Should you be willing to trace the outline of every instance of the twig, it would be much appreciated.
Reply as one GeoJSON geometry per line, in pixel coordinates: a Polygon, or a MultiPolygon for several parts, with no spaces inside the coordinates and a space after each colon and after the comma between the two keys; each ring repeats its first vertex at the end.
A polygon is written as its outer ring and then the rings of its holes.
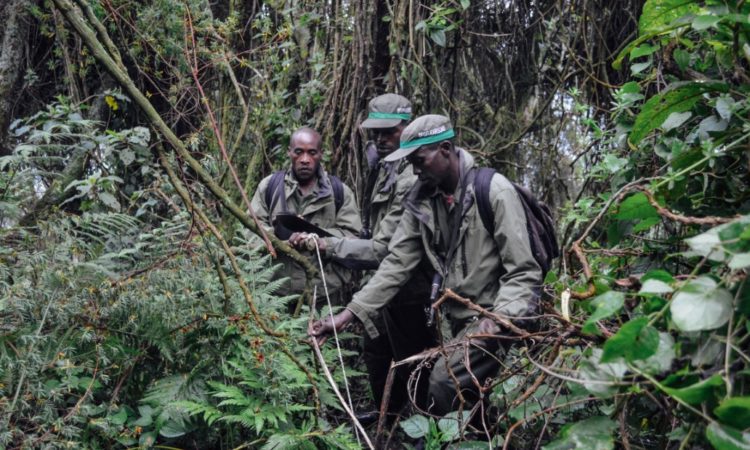
{"type": "Polygon", "coordinates": [[[449,299],[456,301],[460,303],[483,316],[491,319],[517,334],[521,337],[529,337],[530,333],[514,325],[507,317],[488,311],[470,300],[462,297],[458,295],[450,289],[446,289],[444,293],[436,302],[432,304],[432,309],[438,309],[440,305],[449,299]]]}
{"type": "Polygon", "coordinates": [[[643,192],[652,206],[656,209],[658,214],[673,221],[691,225],[708,225],[713,226],[727,223],[741,216],[737,215],[730,217],[718,217],[714,216],[698,217],[690,217],[674,213],[658,203],[653,194],[644,186],[637,186],[632,189],[643,192]]]}
{"type": "MultiPolygon", "coordinates": [[[[275,257],[276,253],[265,229],[260,223],[251,205],[248,197],[232,163],[227,153],[225,145],[216,121],[215,116],[200,81],[199,77],[195,38],[192,21],[189,8],[186,8],[186,19],[189,31],[189,36],[186,36],[186,40],[189,38],[192,45],[192,59],[190,54],[186,54],[186,59],[192,62],[191,67],[191,73],[200,94],[212,127],[215,136],[222,155],[248,211],[257,225],[261,236],[265,243],[270,253],[275,257]]],[[[187,47],[185,52],[188,53],[187,47]]]]}
{"type": "Polygon", "coordinates": [[[320,364],[326,378],[355,427],[362,436],[369,449],[374,450],[375,448],[371,442],[367,434],[339,390],[324,359],[316,339],[310,339],[311,345],[320,364]]]}
{"type": "Polygon", "coordinates": [[[375,440],[377,448],[382,448],[381,445],[382,435],[391,394],[393,384],[395,376],[396,368],[392,360],[386,379],[382,398],[380,408],[375,440]]]}
{"type": "Polygon", "coordinates": [[[626,418],[627,402],[627,398],[625,398],[623,406],[620,415],[619,419],[620,433],[622,440],[623,448],[626,450],[630,450],[630,445],[628,436],[626,418]]]}

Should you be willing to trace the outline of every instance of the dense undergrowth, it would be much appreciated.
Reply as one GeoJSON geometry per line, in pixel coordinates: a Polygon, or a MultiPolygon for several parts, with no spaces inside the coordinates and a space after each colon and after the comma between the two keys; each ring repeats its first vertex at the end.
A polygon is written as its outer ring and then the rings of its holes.
{"type": "MultiPolygon", "coordinates": [[[[13,155],[0,158],[0,445],[9,448],[99,448],[164,446],[182,448],[359,448],[366,445],[356,437],[305,338],[309,310],[294,318],[289,312],[296,299],[274,297],[273,262],[260,243],[222,210],[228,203],[213,196],[201,178],[177,158],[156,158],[164,145],[153,129],[102,124],[83,119],[80,105],[62,97],[42,111],[10,125],[18,145],[13,155]],[[180,192],[183,185],[189,187],[189,203],[180,192]],[[177,176],[164,171],[166,166],[180,169],[177,176]]],[[[482,427],[470,429],[465,410],[440,419],[408,410],[399,426],[379,437],[388,446],[423,437],[428,448],[487,448],[486,440],[496,447],[561,449],[662,448],[750,449],[750,288],[746,281],[750,258],[750,103],[750,6],[741,1],[649,0],[642,10],[637,37],[622,50],[615,63],[630,68],[630,82],[613,88],[614,102],[606,118],[586,118],[586,148],[596,148],[595,156],[583,153],[574,168],[584,184],[577,200],[558,212],[566,254],[547,279],[545,316],[534,335],[520,341],[507,332],[505,338],[516,342],[499,376],[486,389],[489,407],[482,427]]],[[[216,179],[226,176],[212,155],[198,155],[201,164],[216,179]]],[[[100,99],[119,108],[130,108],[128,97],[113,91],[100,99]]],[[[323,347],[328,366],[336,369],[338,358],[333,345],[323,347]]],[[[588,116],[586,101],[571,91],[579,115],[588,116]]],[[[431,23],[435,34],[441,17],[455,13],[442,8],[431,23]]],[[[361,382],[354,397],[367,396],[361,382]]],[[[334,370],[336,381],[343,387],[341,370],[334,370]]],[[[347,371],[350,381],[358,375],[355,367],[347,371]]],[[[344,352],[356,366],[355,351],[344,352]]]]}

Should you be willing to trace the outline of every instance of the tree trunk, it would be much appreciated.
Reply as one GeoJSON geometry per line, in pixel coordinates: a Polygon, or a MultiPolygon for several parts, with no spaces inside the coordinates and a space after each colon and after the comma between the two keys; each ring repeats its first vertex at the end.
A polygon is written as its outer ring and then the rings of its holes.
{"type": "Polygon", "coordinates": [[[8,142],[8,129],[13,113],[13,109],[20,95],[22,79],[25,67],[25,58],[30,19],[29,13],[33,0],[6,0],[0,3],[0,37],[1,41],[0,54],[0,156],[8,155],[12,150],[8,142]]]}

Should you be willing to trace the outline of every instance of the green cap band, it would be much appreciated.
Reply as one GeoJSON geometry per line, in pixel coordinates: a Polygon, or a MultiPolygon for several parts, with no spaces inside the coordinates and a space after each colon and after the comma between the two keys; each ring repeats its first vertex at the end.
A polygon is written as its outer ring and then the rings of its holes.
{"type": "Polygon", "coordinates": [[[442,141],[443,140],[453,138],[455,134],[452,128],[438,134],[424,137],[405,142],[400,142],[400,148],[407,148],[418,147],[424,145],[442,141]]]}
{"type": "Polygon", "coordinates": [[[409,120],[411,116],[409,113],[395,113],[373,112],[369,112],[368,117],[370,119],[396,119],[409,120]]]}

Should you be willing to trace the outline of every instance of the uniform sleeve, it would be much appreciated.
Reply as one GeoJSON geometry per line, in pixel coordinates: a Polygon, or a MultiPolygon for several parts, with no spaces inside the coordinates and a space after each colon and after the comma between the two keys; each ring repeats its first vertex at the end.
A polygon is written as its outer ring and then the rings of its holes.
{"type": "Polygon", "coordinates": [[[378,260],[383,260],[387,254],[389,244],[400,224],[404,211],[404,206],[406,198],[416,179],[412,172],[411,165],[399,173],[396,181],[395,192],[388,210],[384,217],[379,221],[377,233],[373,237],[373,250],[378,260]]]}
{"type": "Polygon", "coordinates": [[[369,282],[359,291],[355,295],[347,307],[364,325],[365,329],[372,338],[376,338],[380,334],[372,321],[379,309],[388,304],[404,283],[411,278],[411,272],[415,269],[422,259],[424,254],[418,221],[411,212],[405,211],[401,222],[389,244],[389,252],[369,282]]]}
{"type": "Polygon", "coordinates": [[[335,237],[325,238],[326,244],[326,257],[347,267],[357,270],[371,270],[377,268],[381,257],[384,256],[385,250],[380,257],[375,247],[375,242],[371,239],[340,238],[335,237]]]}
{"type": "Polygon", "coordinates": [[[523,316],[534,310],[542,283],[541,276],[541,269],[532,254],[526,224],[525,210],[517,193],[511,184],[500,176],[494,176],[490,188],[491,201],[495,215],[495,229],[494,238],[498,248],[502,264],[505,270],[499,280],[499,290],[494,302],[494,311],[504,315],[518,317],[523,316]]]}
{"type": "Polygon", "coordinates": [[[343,185],[344,192],[343,203],[336,216],[336,220],[335,227],[329,229],[336,237],[354,237],[358,235],[362,227],[359,208],[358,208],[355,197],[351,189],[347,186],[343,185]]]}
{"type": "Polygon", "coordinates": [[[327,238],[328,249],[326,254],[335,260],[347,262],[349,267],[355,267],[362,270],[375,269],[388,253],[388,246],[398,227],[404,212],[404,201],[416,178],[410,173],[404,173],[412,169],[407,168],[397,178],[394,194],[389,203],[387,212],[377,225],[377,231],[372,239],[349,239],[327,238]]]}

